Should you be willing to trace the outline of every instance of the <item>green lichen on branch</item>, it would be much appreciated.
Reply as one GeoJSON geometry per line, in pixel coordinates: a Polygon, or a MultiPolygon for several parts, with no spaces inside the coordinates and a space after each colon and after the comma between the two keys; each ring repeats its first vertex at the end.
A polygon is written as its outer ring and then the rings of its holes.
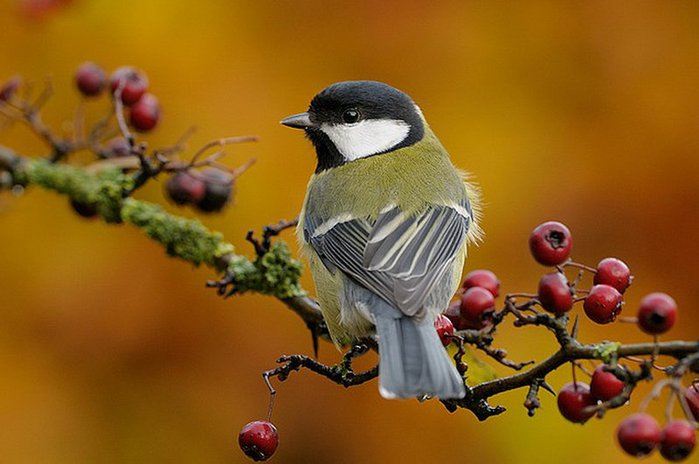
{"type": "Polygon", "coordinates": [[[236,292],[241,293],[248,291],[253,291],[274,296],[283,299],[302,296],[306,295],[299,282],[302,270],[302,265],[300,261],[293,258],[285,242],[277,241],[272,244],[269,250],[253,262],[241,256],[236,256],[230,259],[227,272],[234,277],[234,281],[236,292]]]}
{"type": "Polygon", "coordinates": [[[180,258],[196,265],[204,264],[216,268],[218,260],[224,255],[233,253],[234,249],[233,245],[224,241],[223,237],[220,233],[210,231],[199,221],[195,219],[187,219],[168,213],[157,205],[127,197],[123,202],[121,213],[123,220],[136,226],[141,229],[151,238],[163,245],[168,255],[180,258]]]}
{"type": "Polygon", "coordinates": [[[123,192],[131,187],[133,181],[117,168],[104,169],[99,173],[94,175],[89,173],[83,168],[62,164],[54,164],[42,159],[25,159],[12,174],[16,182],[24,185],[31,184],[37,185],[66,195],[78,202],[93,205],[107,223],[118,223],[122,221],[120,213],[123,199],[123,192]]]}
{"type": "Polygon", "coordinates": [[[618,342],[602,342],[597,345],[595,349],[595,358],[603,361],[608,364],[614,356],[615,357],[619,348],[622,344],[618,342]]]}
{"type": "Polygon", "coordinates": [[[222,234],[208,229],[199,220],[183,218],[168,212],[160,206],[123,195],[133,187],[133,177],[124,173],[117,167],[107,167],[94,174],[85,168],[38,159],[19,157],[7,149],[0,151],[0,168],[11,173],[15,182],[22,185],[36,185],[65,195],[78,202],[94,205],[100,216],[108,223],[130,223],[144,231],[150,238],[161,244],[169,255],[197,265],[204,264],[214,269],[234,276],[234,285],[238,293],[252,291],[270,295],[283,299],[305,296],[299,282],[302,264],[292,256],[286,244],[280,241],[273,244],[268,251],[252,261],[245,257],[234,254],[234,246],[224,240],[222,234]]]}

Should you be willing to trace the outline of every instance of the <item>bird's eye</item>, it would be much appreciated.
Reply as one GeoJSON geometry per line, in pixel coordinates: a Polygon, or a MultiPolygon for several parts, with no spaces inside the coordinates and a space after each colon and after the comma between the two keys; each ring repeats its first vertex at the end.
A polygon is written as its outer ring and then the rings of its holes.
{"type": "Polygon", "coordinates": [[[358,110],[354,109],[348,109],[342,114],[342,118],[344,122],[350,124],[355,123],[360,120],[361,115],[358,110]]]}

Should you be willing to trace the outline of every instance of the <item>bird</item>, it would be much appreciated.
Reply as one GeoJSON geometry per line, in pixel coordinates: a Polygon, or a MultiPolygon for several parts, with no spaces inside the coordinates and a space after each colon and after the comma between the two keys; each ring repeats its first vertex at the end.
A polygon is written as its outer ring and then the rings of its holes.
{"type": "Polygon", "coordinates": [[[406,93],[382,82],[361,80],[333,83],[313,97],[307,111],[284,118],[280,124],[303,130],[315,149],[317,164],[308,184],[297,228],[301,253],[309,262],[321,310],[331,338],[340,347],[377,334],[379,358],[379,392],[385,398],[437,397],[441,399],[455,399],[465,397],[465,384],[436,333],[433,322],[445,310],[459,286],[468,244],[480,241],[480,192],[467,174],[457,169],[426,121],[421,110],[406,93]]]}

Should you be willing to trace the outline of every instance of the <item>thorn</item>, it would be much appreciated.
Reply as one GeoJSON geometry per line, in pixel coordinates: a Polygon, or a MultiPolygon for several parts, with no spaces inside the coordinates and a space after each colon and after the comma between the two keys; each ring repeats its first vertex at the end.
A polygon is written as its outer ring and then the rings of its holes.
{"type": "Polygon", "coordinates": [[[554,396],[556,396],[556,393],[554,389],[544,380],[543,379],[540,383],[540,387],[541,387],[550,393],[554,396]]]}
{"type": "Polygon", "coordinates": [[[576,340],[578,335],[579,321],[579,317],[580,316],[576,315],[573,326],[571,332],[571,337],[576,338],[576,340]]]}

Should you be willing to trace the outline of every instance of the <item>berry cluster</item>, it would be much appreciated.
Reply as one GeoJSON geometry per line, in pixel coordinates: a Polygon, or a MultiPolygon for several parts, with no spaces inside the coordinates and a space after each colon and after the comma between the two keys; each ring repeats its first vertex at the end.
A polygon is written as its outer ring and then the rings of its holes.
{"type": "MultiPolygon", "coordinates": [[[[162,152],[157,152],[157,165],[145,165],[145,174],[140,177],[154,177],[159,171],[166,171],[172,174],[164,186],[165,196],[178,206],[192,205],[201,212],[219,212],[232,200],[235,178],[247,168],[249,164],[236,171],[231,171],[215,162],[224,152],[219,152],[202,161],[196,160],[204,151],[212,146],[246,140],[253,138],[220,139],[206,145],[196,153],[189,163],[166,160],[162,152]]],[[[149,132],[157,126],[160,120],[160,106],[156,97],[148,92],[149,80],[145,73],[131,66],[123,66],[116,69],[108,79],[105,72],[99,65],[92,62],[85,62],[78,67],[75,76],[75,81],[78,91],[86,98],[98,97],[107,90],[113,98],[118,119],[123,108],[128,112],[128,125],[140,133],[149,132]]],[[[143,146],[135,145],[128,133],[123,133],[94,147],[96,153],[100,158],[109,159],[128,157],[138,157],[144,162],[143,146]]],[[[93,205],[72,200],[71,205],[78,214],[84,217],[94,217],[99,213],[93,205]]],[[[15,79],[6,84],[6,93],[15,91],[15,79]]]]}
{"type": "Polygon", "coordinates": [[[452,323],[455,329],[460,330],[473,329],[477,330],[485,328],[492,320],[492,316],[495,311],[495,298],[499,295],[500,281],[494,273],[488,270],[473,270],[466,275],[458,294],[461,298],[450,304],[444,314],[452,323]]]}
{"type": "MultiPolygon", "coordinates": [[[[46,140],[53,147],[53,153],[49,159],[54,164],[75,152],[89,150],[103,161],[89,170],[96,174],[111,167],[119,168],[126,175],[132,174],[133,186],[125,189],[123,197],[129,196],[149,180],[164,172],[170,176],[165,185],[165,195],[176,205],[192,205],[201,212],[218,212],[231,202],[236,178],[254,163],[253,159],[236,169],[230,169],[217,161],[226,154],[221,150],[203,157],[207,150],[229,144],[256,140],[256,137],[232,137],[216,139],[204,145],[187,161],[178,160],[175,155],[185,149],[185,141],[193,134],[191,129],[173,146],[149,151],[147,142],[136,139],[131,131],[142,133],[150,132],[159,124],[161,117],[160,106],[156,97],[149,92],[149,79],[144,72],[132,66],[121,66],[108,76],[102,67],[92,62],[83,62],[74,73],[75,87],[84,100],[94,100],[105,94],[110,96],[111,112],[87,128],[83,101],[78,108],[74,124],[74,133],[67,136],[58,136],[38,116],[43,102],[52,92],[48,85],[41,97],[33,101],[19,91],[24,81],[18,76],[12,77],[0,85],[0,116],[24,121],[40,137],[46,140]]],[[[71,208],[82,217],[93,218],[104,212],[98,207],[99,201],[84,193],[70,198],[71,208]]]]}
{"type": "MultiPolygon", "coordinates": [[[[589,319],[598,324],[607,324],[615,321],[622,310],[623,295],[633,281],[629,268],[623,261],[613,257],[602,259],[595,269],[575,262],[569,259],[572,246],[572,240],[570,232],[566,226],[558,222],[551,221],[540,225],[532,233],[529,239],[530,250],[536,261],[543,265],[556,267],[556,271],[543,275],[539,282],[537,296],[542,307],[547,311],[556,315],[564,314],[572,309],[575,302],[582,301],[585,314],[589,319]],[[585,271],[594,274],[592,287],[588,290],[576,288],[585,271]],[[575,280],[570,282],[563,271],[568,267],[578,268],[580,272],[575,280]]],[[[636,321],[640,329],[649,334],[658,335],[670,330],[674,324],[677,316],[677,305],[669,295],[657,292],[644,297],[638,309],[636,321]]]]}
{"type": "Polygon", "coordinates": [[[108,87],[113,97],[129,108],[128,116],[130,125],[139,132],[149,132],[157,126],[161,117],[161,112],[158,100],[153,94],[147,92],[149,87],[149,81],[145,73],[131,66],[123,66],[114,71],[107,81],[106,72],[98,65],[92,62],[86,62],[80,65],[75,75],[75,83],[80,93],[87,98],[99,97],[108,87]]]}
{"type": "MultiPolygon", "coordinates": [[[[529,238],[529,248],[535,260],[542,265],[555,267],[553,271],[541,276],[536,294],[511,294],[504,296],[508,303],[519,297],[530,297],[530,304],[539,306],[556,318],[562,317],[572,310],[576,302],[581,302],[586,316],[596,324],[608,324],[617,320],[624,302],[624,294],[634,280],[628,266],[620,259],[612,257],[602,259],[594,269],[571,260],[572,238],[569,229],[559,222],[547,222],[535,228],[529,238]],[[593,274],[592,287],[587,290],[580,285],[585,273],[593,274]],[[578,275],[570,281],[566,273],[569,268],[578,269],[578,275]]],[[[602,416],[607,408],[618,407],[626,403],[636,382],[645,376],[630,376],[629,371],[614,362],[598,364],[592,373],[590,383],[574,380],[563,387],[557,394],[557,405],[562,416],[573,423],[583,424],[595,415],[602,416]]],[[[688,420],[669,420],[663,430],[648,414],[635,414],[620,424],[618,435],[621,446],[629,454],[639,456],[647,454],[657,447],[666,459],[676,461],[686,458],[693,449],[695,441],[694,421],[699,417],[699,393],[695,386],[685,390],[683,402],[689,405],[688,420]]],[[[435,322],[435,327],[445,347],[455,339],[454,331],[476,330],[481,333],[491,331],[501,321],[506,309],[497,310],[495,300],[500,292],[500,280],[489,270],[476,270],[467,274],[457,298],[435,322]]],[[[677,305],[671,297],[663,293],[652,293],[642,298],[635,318],[625,318],[622,322],[635,322],[642,331],[655,337],[671,329],[677,319],[677,305]]],[[[676,390],[680,390],[678,378],[667,384],[676,390]]],[[[574,369],[583,367],[574,363],[574,369]]],[[[652,359],[649,364],[654,367],[652,359]]]]}
{"type": "MultiPolygon", "coordinates": [[[[541,264],[556,267],[556,271],[544,274],[539,281],[536,297],[542,308],[555,315],[561,315],[571,310],[577,301],[584,301],[583,308],[588,318],[599,324],[607,324],[615,321],[622,309],[623,294],[634,279],[627,265],[617,258],[605,258],[593,269],[569,260],[572,243],[571,235],[567,227],[557,222],[547,222],[537,227],[530,236],[529,244],[533,257],[541,264]],[[586,296],[576,296],[577,282],[570,282],[563,271],[565,267],[575,267],[594,273],[593,287],[588,291],[581,290],[586,296]]],[[[499,294],[500,283],[496,275],[487,270],[476,270],[467,274],[462,286],[459,300],[451,304],[445,313],[457,330],[482,329],[491,321],[495,309],[495,299],[499,294]]],[[[657,334],[670,330],[676,318],[676,306],[671,297],[661,293],[647,295],[639,309],[638,324],[646,333],[657,334]]]]}
{"type": "Polygon", "coordinates": [[[617,438],[622,449],[630,455],[637,457],[644,457],[659,448],[661,455],[669,461],[682,461],[690,455],[696,443],[696,434],[695,427],[687,420],[671,420],[662,429],[654,417],[645,413],[637,413],[626,418],[619,426],[617,430],[617,438]]]}
{"type": "Polygon", "coordinates": [[[610,367],[604,364],[600,364],[595,369],[591,376],[590,384],[575,380],[567,384],[558,392],[557,401],[558,409],[562,416],[572,422],[582,424],[599,412],[598,405],[602,404],[620,396],[624,391],[626,384],[614,374],[610,367]]]}
{"type": "MultiPolygon", "coordinates": [[[[575,302],[582,300],[584,312],[589,319],[598,324],[607,324],[615,321],[622,309],[623,295],[633,280],[628,267],[623,261],[613,257],[602,259],[594,270],[569,259],[572,241],[568,228],[559,222],[547,222],[537,227],[530,236],[529,243],[532,254],[536,261],[547,266],[557,266],[557,271],[543,276],[539,283],[537,298],[544,309],[556,315],[561,315],[571,310],[575,302]],[[577,289],[580,279],[585,271],[593,272],[593,287],[588,291],[577,289]],[[564,273],[564,267],[575,267],[581,270],[575,281],[569,282],[564,273]]],[[[618,441],[624,451],[633,456],[645,456],[657,448],[666,459],[676,462],[685,458],[691,453],[695,443],[695,428],[689,420],[697,421],[697,411],[688,411],[688,420],[668,420],[664,430],[653,417],[644,413],[638,413],[628,417],[620,425],[617,432],[618,441]]],[[[575,380],[562,388],[558,394],[557,402],[560,413],[571,422],[582,424],[595,415],[603,412],[601,406],[623,396],[627,383],[616,375],[614,366],[600,364],[595,368],[589,385],[575,380]]],[[[631,318],[643,332],[656,336],[671,329],[677,319],[677,305],[669,295],[657,292],[645,296],[641,301],[635,318],[631,318]]],[[[694,387],[690,387],[686,392],[695,391],[694,387]]],[[[677,388],[677,382],[669,384],[677,388]]],[[[693,394],[685,393],[688,398],[693,394]]]]}

